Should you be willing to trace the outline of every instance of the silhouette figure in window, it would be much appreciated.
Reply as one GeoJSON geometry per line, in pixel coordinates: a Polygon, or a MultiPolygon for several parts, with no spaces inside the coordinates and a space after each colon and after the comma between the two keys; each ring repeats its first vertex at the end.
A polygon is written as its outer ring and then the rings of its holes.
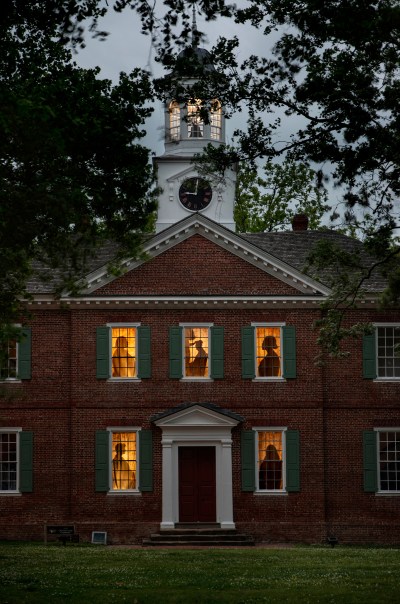
{"type": "Polygon", "coordinates": [[[278,348],[275,336],[266,336],[262,343],[262,348],[265,352],[265,356],[261,360],[258,367],[258,375],[261,377],[272,377],[280,375],[280,360],[278,355],[274,350],[278,348]]]}
{"type": "Polygon", "coordinates": [[[267,446],[265,458],[260,464],[259,473],[259,490],[277,490],[281,489],[282,475],[282,462],[279,457],[279,455],[274,445],[271,444],[267,446]]]}
{"type": "Polygon", "coordinates": [[[197,340],[191,345],[196,347],[197,351],[197,355],[194,357],[193,361],[189,362],[187,366],[187,376],[202,377],[206,375],[207,363],[208,356],[206,352],[203,347],[203,340],[197,340]]]}
{"type": "Polygon", "coordinates": [[[112,365],[112,377],[135,377],[135,360],[132,356],[128,351],[128,342],[127,338],[123,336],[119,336],[116,340],[116,347],[113,352],[112,365]]]}
{"type": "Polygon", "coordinates": [[[135,473],[131,471],[129,463],[123,457],[127,446],[123,443],[117,443],[115,447],[115,455],[113,459],[113,489],[120,490],[134,489],[136,482],[135,479],[135,473]]]}

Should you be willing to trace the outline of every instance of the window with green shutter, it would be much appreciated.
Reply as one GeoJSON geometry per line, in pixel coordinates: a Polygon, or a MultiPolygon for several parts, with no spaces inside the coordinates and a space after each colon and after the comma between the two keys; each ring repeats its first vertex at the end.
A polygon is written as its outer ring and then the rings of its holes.
{"type": "Polygon", "coordinates": [[[105,326],[98,327],[96,335],[96,359],[97,365],[96,376],[100,379],[126,380],[151,377],[151,334],[150,327],[133,324],[111,323],[105,326]]]}
{"type": "Polygon", "coordinates": [[[31,379],[31,328],[22,328],[15,327],[20,330],[19,336],[15,338],[11,338],[2,344],[0,359],[0,380],[24,380],[31,379]]]}
{"type": "Polygon", "coordinates": [[[96,492],[121,492],[125,493],[141,491],[153,491],[153,474],[152,431],[132,429],[128,428],[122,428],[96,431],[95,456],[95,478],[96,492]]]}
{"type": "Polygon", "coordinates": [[[296,333],[294,327],[275,324],[259,323],[255,323],[250,326],[244,326],[241,331],[242,339],[242,377],[245,379],[258,379],[263,380],[290,379],[296,377],[296,333]]]}
{"type": "Polygon", "coordinates": [[[33,491],[33,433],[28,431],[22,431],[19,429],[0,429],[0,449],[1,453],[0,458],[0,493],[28,493],[33,491]]]}
{"type": "Polygon", "coordinates": [[[222,379],[224,375],[224,328],[210,324],[180,324],[182,325],[170,327],[169,334],[169,353],[170,377],[177,379],[185,378],[192,379],[222,379]]]}
{"type": "Polygon", "coordinates": [[[364,491],[366,492],[377,492],[377,433],[374,431],[363,431],[363,455],[364,491]]]}
{"type": "Polygon", "coordinates": [[[295,492],[300,490],[300,454],[299,431],[293,430],[264,428],[242,433],[242,490],[255,490],[261,493],[295,492]],[[254,484],[250,484],[251,476],[254,484]]]}

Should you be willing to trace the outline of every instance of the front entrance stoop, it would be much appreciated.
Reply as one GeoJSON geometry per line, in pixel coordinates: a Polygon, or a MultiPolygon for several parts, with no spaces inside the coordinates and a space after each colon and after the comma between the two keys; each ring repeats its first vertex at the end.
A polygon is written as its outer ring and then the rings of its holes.
{"type": "Polygon", "coordinates": [[[238,533],[236,529],[221,529],[219,523],[177,523],[173,529],[160,530],[159,533],[150,535],[148,539],[143,539],[143,546],[163,547],[180,546],[191,546],[196,547],[200,546],[209,547],[243,547],[254,546],[255,542],[253,537],[249,535],[238,533]]]}

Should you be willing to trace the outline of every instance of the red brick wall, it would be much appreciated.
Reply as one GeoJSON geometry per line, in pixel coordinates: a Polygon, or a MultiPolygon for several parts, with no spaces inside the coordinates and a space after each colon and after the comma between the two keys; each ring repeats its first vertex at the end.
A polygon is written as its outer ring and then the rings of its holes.
{"type": "Polygon", "coordinates": [[[145,294],[154,295],[222,295],[251,294],[255,295],[284,294],[295,294],[299,291],[274,277],[228,252],[201,236],[197,235],[186,240],[167,251],[101,288],[96,290],[96,295],[141,295],[145,294]]]}
{"type": "MultiPolygon", "coordinates": [[[[362,483],[362,430],[380,426],[400,426],[400,383],[376,383],[362,378],[361,341],[349,341],[350,358],[343,360],[328,359],[324,367],[315,366],[316,335],[311,325],[319,315],[319,310],[280,308],[272,310],[212,308],[199,310],[147,309],[104,310],[93,305],[74,310],[39,309],[32,318],[32,379],[20,384],[6,384],[1,387],[0,406],[0,427],[20,427],[34,432],[34,493],[17,496],[0,496],[0,538],[42,538],[44,523],[74,523],[83,539],[89,539],[92,530],[107,530],[112,542],[135,542],[155,531],[161,519],[161,432],[154,427],[154,492],[114,498],[94,491],[94,431],[111,426],[139,426],[150,429],[149,417],[184,402],[209,402],[241,414],[247,421],[233,431],[234,497],[234,516],[238,529],[250,532],[259,540],[276,540],[321,542],[331,530],[343,542],[399,542],[400,511],[398,498],[364,493],[362,483]],[[241,492],[240,480],[240,430],[254,426],[284,426],[301,431],[301,492],[280,496],[267,496],[241,492]],[[225,327],[225,379],[203,384],[169,379],[168,366],[168,328],[181,322],[208,322],[225,327]],[[252,322],[284,322],[297,328],[297,378],[285,382],[259,383],[241,378],[241,327],[252,322]],[[107,382],[96,378],[96,327],[111,322],[137,322],[152,327],[152,378],[132,383],[107,382]]],[[[257,269],[229,256],[234,269],[229,272],[224,259],[227,253],[214,247],[213,260],[204,268],[210,243],[201,239],[199,252],[188,277],[173,272],[175,248],[115,282],[114,288],[108,286],[102,291],[124,292],[132,285],[132,293],[143,293],[146,288],[166,293],[191,293],[190,281],[201,282],[214,293],[236,291],[250,280],[252,292],[282,293],[288,288],[257,269]],[[158,267],[155,278],[152,267],[158,267]]],[[[355,311],[349,320],[397,321],[399,314],[355,311]]],[[[180,245],[180,252],[189,252],[189,242],[180,245]]]]}

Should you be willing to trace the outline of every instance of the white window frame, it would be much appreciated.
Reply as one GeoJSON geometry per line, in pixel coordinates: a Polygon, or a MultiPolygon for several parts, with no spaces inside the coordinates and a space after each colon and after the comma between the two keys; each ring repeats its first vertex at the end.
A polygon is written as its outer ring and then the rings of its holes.
{"type": "MultiPolygon", "coordinates": [[[[8,374],[7,377],[2,378],[0,375],[0,383],[3,382],[19,382],[21,381],[19,377],[18,378],[19,358],[19,343],[16,339],[16,376],[11,378],[8,374]]],[[[17,328],[21,328],[23,326],[20,324],[14,324],[13,327],[17,328]]],[[[9,338],[8,343],[13,338],[9,338]]],[[[9,374],[9,367],[7,373],[9,374]]]]}
{"type": "MultiPolygon", "coordinates": [[[[400,479],[399,482],[399,490],[391,490],[381,489],[381,485],[380,456],[380,433],[389,432],[400,433],[400,427],[380,427],[378,428],[374,428],[374,430],[377,434],[377,441],[376,445],[377,455],[376,463],[377,471],[377,481],[378,485],[377,492],[378,495],[395,496],[400,496],[400,479]]],[[[400,458],[398,462],[399,466],[399,472],[400,470],[400,458]]]]}
{"type": "Polygon", "coordinates": [[[192,381],[203,382],[207,381],[209,382],[214,380],[210,377],[211,371],[211,328],[215,325],[212,323],[188,323],[180,323],[179,326],[182,327],[182,340],[181,344],[182,348],[182,377],[181,381],[192,381]],[[208,329],[208,376],[186,376],[185,367],[185,328],[195,328],[208,329]]]}
{"type": "Polygon", "coordinates": [[[137,328],[140,327],[141,323],[133,322],[135,323],[127,323],[107,323],[105,327],[108,327],[110,331],[109,344],[109,373],[110,377],[108,381],[123,382],[128,382],[141,381],[138,375],[138,332],[137,328]],[[118,328],[135,329],[135,350],[136,354],[135,359],[135,375],[132,377],[121,377],[113,376],[112,355],[113,351],[112,346],[112,328],[118,328]]]}
{"type": "Polygon", "coordinates": [[[251,326],[255,328],[254,333],[254,360],[255,364],[254,369],[256,377],[252,381],[275,381],[282,382],[286,381],[283,375],[283,338],[282,327],[286,326],[286,322],[252,322],[251,326]],[[257,328],[280,328],[280,368],[281,376],[258,376],[257,357],[257,328]]]}
{"type": "Polygon", "coordinates": [[[140,427],[112,426],[106,428],[110,435],[109,440],[109,489],[108,494],[113,496],[130,495],[140,493],[139,488],[139,470],[140,466],[139,437],[140,427]],[[112,437],[113,433],[136,433],[136,485],[134,489],[129,489],[119,490],[113,489],[113,441],[112,437]]]}
{"type": "Polygon", "coordinates": [[[181,111],[182,111],[181,107],[177,101],[172,101],[169,105],[169,140],[172,142],[178,142],[181,137],[181,111]]]}
{"type": "MultiPolygon", "coordinates": [[[[383,323],[374,323],[375,333],[375,340],[376,360],[375,358],[376,366],[376,376],[375,381],[400,381],[400,376],[379,376],[379,358],[383,357],[379,357],[378,336],[378,328],[400,328],[400,323],[396,322],[392,323],[385,322],[383,323]]],[[[387,359],[386,355],[384,358],[387,359]]]]}
{"type": "Polygon", "coordinates": [[[256,433],[255,444],[255,449],[254,453],[255,457],[255,484],[256,486],[255,493],[269,496],[272,495],[287,495],[288,493],[286,489],[286,433],[288,428],[280,426],[276,427],[262,426],[257,426],[252,428],[256,433]],[[259,434],[261,432],[280,432],[282,436],[282,489],[268,490],[259,488],[258,454],[259,434]]]}
{"type": "Polygon", "coordinates": [[[20,436],[19,436],[22,431],[22,428],[12,428],[2,427],[0,430],[0,434],[16,434],[16,490],[2,490],[0,481],[0,496],[3,496],[20,494],[20,436]]]}

